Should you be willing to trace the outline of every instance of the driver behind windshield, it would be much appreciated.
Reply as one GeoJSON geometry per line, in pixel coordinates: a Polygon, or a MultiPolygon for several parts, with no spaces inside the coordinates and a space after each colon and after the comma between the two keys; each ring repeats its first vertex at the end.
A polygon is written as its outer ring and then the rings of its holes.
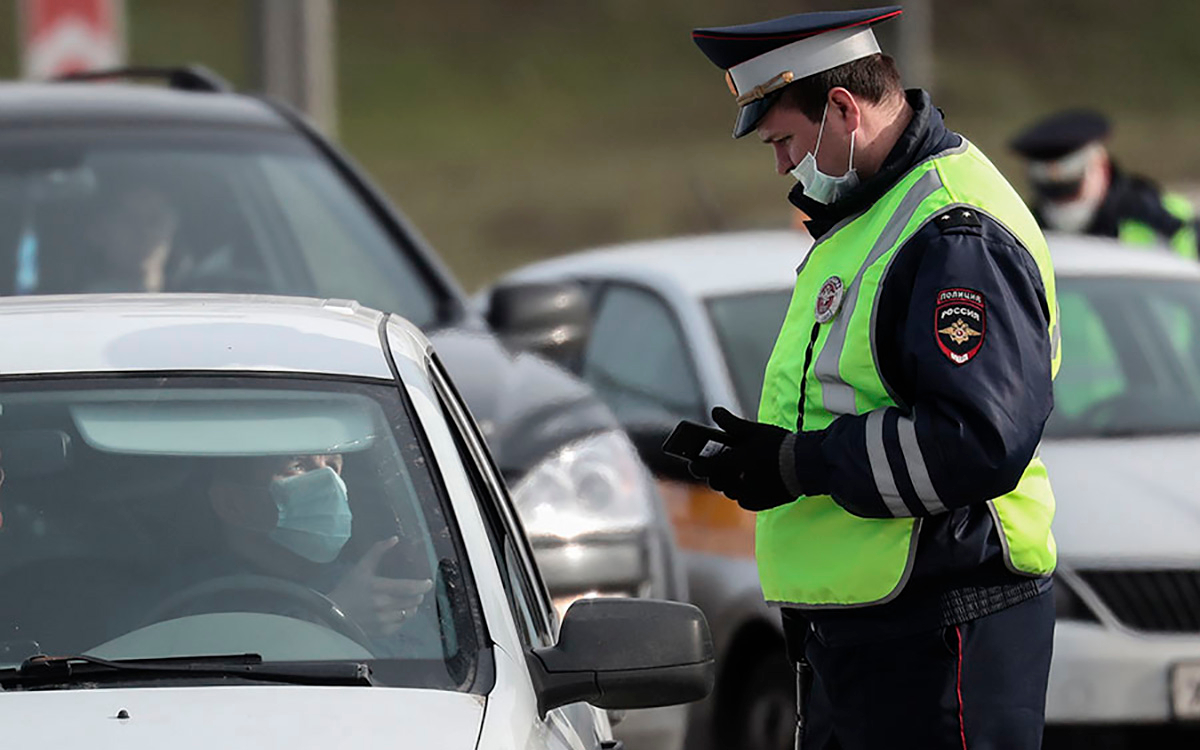
{"type": "Polygon", "coordinates": [[[345,615],[372,637],[393,636],[416,610],[433,584],[429,579],[398,579],[378,575],[385,555],[401,541],[396,535],[375,543],[353,566],[337,559],[351,536],[352,514],[346,485],[342,477],[343,457],[339,454],[282,457],[276,456],[222,460],[213,472],[207,492],[237,569],[210,572],[221,574],[254,573],[282,578],[306,585],[329,597],[345,615]]]}
{"type": "Polygon", "coordinates": [[[80,291],[91,292],[168,292],[168,262],[172,253],[179,221],[179,212],[165,193],[151,183],[124,178],[104,190],[89,223],[89,237],[96,254],[95,262],[86,263],[90,276],[80,291]]]}

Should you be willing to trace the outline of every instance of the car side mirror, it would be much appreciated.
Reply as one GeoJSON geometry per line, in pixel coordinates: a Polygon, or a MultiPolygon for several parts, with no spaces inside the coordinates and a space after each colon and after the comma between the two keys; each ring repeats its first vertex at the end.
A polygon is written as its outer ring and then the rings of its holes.
{"type": "Polygon", "coordinates": [[[557,645],[533,650],[528,657],[541,716],[556,707],[582,701],[604,709],[631,709],[672,705],[702,699],[710,693],[715,679],[714,649],[708,625],[701,611],[692,604],[645,599],[598,598],[578,600],[570,606],[562,621],[557,645]]]}
{"type": "Polygon", "coordinates": [[[540,283],[523,282],[498,286],[491,291],[486,315],[489,324],[507,346],[513,349],[533,352],[571,369],[582,355],[591,324],[591,311],[586,293],[581,285],[571,282],[540,283]]]}

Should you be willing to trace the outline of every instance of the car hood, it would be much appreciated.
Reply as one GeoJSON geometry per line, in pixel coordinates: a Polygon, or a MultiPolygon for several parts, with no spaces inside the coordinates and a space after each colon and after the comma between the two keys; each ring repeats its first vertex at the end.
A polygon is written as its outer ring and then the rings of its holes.
{"type": "Polygon", "coordinates": [[[482,696],[442,691],[389,688],[301,687],[297,686],[224,686],[218,687],[66,690],[0,693],[0,726],[5,726],[6,742],[17,748],[50,744],[57,747],[86,747],[95,750],[129,750],[170,747],[179,750],[223,748],[230,750],[270,747],[319,748],[376,748],[401,746],[410,750],[476,748],[486,703],[482,696]],[[124,708],[129,719],[114,718],[124,708]]]}
{"type": "Polygon", "coordinates": [[[429,338],[484,434],[501,471],[509,481],[516,481],[535,465],[563,445],[593,433],[620,428],[614,415],[583,381],[536,355],[510,352],[488,333],[458,329],[448,329],[431,333],[429,338]]]}
{"type": "Polygon", "coordinates": [[[1042,451],[1058,506],[1053,528],[1062,561],[1069,565],[1114,567],[1193,566],[1200,563],[1200,492],[1195,465],[1200,458],[1200,434],[1180,437],[1152,437],[1109,439],[1054,440],[1043,443],[1042,451]]]}

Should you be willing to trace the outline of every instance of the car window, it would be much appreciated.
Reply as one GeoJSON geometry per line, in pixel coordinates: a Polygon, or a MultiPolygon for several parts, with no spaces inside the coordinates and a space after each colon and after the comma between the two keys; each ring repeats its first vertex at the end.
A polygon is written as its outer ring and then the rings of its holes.
{"type": "Polygon", "coordinates": [[[773,291],[715,297],[706,300],[706,307],[720,346],[725,364],[730,374],[743,414],[757,416],[765,369],[787,310],[791,295],[790,291],[773,291]]]}
{"type": "Polygon", "coordinates": [[[367,661],[381,683],[457,691],[471,688],[481,640],[467,562],[455,524],[394,386],[323,380],[220,377],[9,380],[0,399],[0,510],[0,634],[5,662],[17,663],[36,653],[81,654],[118,659],[257,653],[266,661],[367,661]]]}
{"type": "Polygon", "coordinates": [[[611,407],[622,422],[667,421],[682,418],[705,420],[703,401],[691,356],[680,328],[672,313],[657,295],[643,289],[622,285],[613,285],[604,290],[600,299],[583,359],[582,375],[611,407]]]}
{"type": "MultiPolygon", "coordinates": [[[[1058,280],[1063,362],[1054,387],[1055,407],[1044,433],[1049,437],[1069,437],[1147,434],[1200,430],[1200,284],[1193,280],[1121,278],[1084,278],[1065,276],[1058,280]]],[[[706,304],[739,396],[750,414],[757,405],[764,369],[786,309],[789,291],[716,298],[706,304]]]]}
{"type": "Polygon", "coordinates": [[[1185,381],[1192,384],[1200,382],[1200,320],[1196,318],[1194,301],[1178,296],[1159,296],[1147,300],[1147,304],[1156,326],[1162,329],[1166,334],[1165,342],[1170,348],[1170,353],[1183,369],[1185,381]]]}
{"type": "Polygon", "coordinates": [[[555,628],[551,604],[543,582],[538,574],[532,553],[517,516],[513,510],[502,478],[485,447],[481,434],[438,360],[434,357],[429,363],[434,383],[449,421],[454,427],[455,438],[476,494],[479,498],[497,563],[502,573],[505,592],[511,606],[523,644],[528,648],[553,645],[555,628]]]}
{"type": "Polygon", "coordinates": [[[1083,290],[1066,283],[1059,296],[1063,359],[1056,383],[1055,408],[1064,418],[1076,419],[1082,416],[1086,410],[1123,392],[1129,387],[1122,369],[1110,333],[1094,304],[1100,300],[1091,300],[1083,290]]]}
{"type": "Polygon", "coordinates": [[[374,308],[400,313],[420,326],[435,322],[441,293],[420,271],[408,249],[399,246],[325,158],[298,136],[178,129],[91,131],[69,127],[32,132],[9,132],[0,146],[0,295],[95,292],[255,292],[355,299],[374,308]]]}
{"type": "Polygon", "coordinates": [[[424,290],[420,276],[411,267],[403,274],[390,274],[380,267],[381,259],[391,264],[396,254],[387,237],[370,221],[362,221],[362,210],[329,169],[316,160],[294,161],[262,160],[261,167],[276,201],[293,233],[302,261],[312,277],[320,280],[321,294],[353,299],[404,300],[404,316],[426,324],[436,316],[432,297],[424,290]],[[339,248],[369,248],[371,252],[340,252],[339,248]]]}
{"type": "Polygon", "coordinates": [[[1200,284],[1193,280],[1120,278],[1065,278],[1058,280],[1058,295],[1061,313],[1063,362],[1055,384],[1055,407],[1045,432],[1051,437],[1115,436],[1200,431],[1200,284]]]}

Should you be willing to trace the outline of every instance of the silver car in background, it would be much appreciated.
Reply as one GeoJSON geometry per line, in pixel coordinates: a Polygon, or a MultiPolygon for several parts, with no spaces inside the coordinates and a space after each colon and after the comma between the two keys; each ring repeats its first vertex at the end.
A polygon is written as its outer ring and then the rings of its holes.
{"type": "MultiPolygon", "coordinates": [[[[1056,405],[1042,448],[1059,504],[1055,524],[1060,560],[1057,582],[1058,621],[1047,709],[1047,747],[1173,746],[1200,742],[1200,568],[1200,267],[1161,251],[1129,249],[1102,239],[1050,235],[1062,318],[1064,361],[1055,386],[1056,405]]],[[[656,449],[672,423],[683,418],[708,422],[711,407],[722,404],[746,415],[756,415],[761,376],[792,293],[791,281],[811,242],[798,231],[732,233],[631,244],[572,255],[526,267],[497,282],[495,288],[511,294],[528,285],[576,282],[592,301],[590,332],[579,356],[557,357],[604,396],[658,471],[687,563],[691,596],[709,618],[718,650],[719,677],[713,697],[693,707],[689,747],[740,747],[767,750],[790,747],[793,680],[783,659],[778,617],[763,604],[753,560],[753,517],[694,483],[656,449]]]]}

